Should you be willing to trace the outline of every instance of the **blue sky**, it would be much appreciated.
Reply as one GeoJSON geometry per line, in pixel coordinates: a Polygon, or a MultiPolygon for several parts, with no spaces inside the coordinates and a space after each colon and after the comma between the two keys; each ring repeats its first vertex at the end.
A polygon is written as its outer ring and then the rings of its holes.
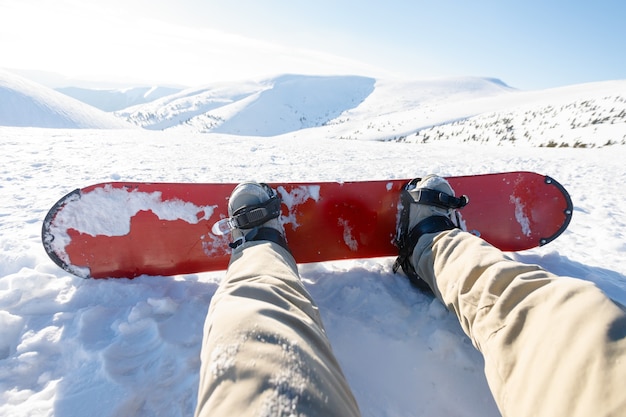
{"type": "Polygon", "coordinates": [[[0,67],[53,71],[69,77],[96,80],[197,85],[224,80],[256,78],[279,73],[350,74],[419,79],[454,76],[475,76],[494,77],[523,90],[539,89],[586,82],[626,78],[626,2],[620,0],[602,1],[534,1],[388,0],[384,1],[320,0],[313,2],[278,0],[0,0],[0,67]]]}

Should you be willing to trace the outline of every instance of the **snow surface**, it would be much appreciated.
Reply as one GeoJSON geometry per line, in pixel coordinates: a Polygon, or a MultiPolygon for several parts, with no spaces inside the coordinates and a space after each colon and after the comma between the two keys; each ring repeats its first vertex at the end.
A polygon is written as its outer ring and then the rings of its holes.
{"type": "MultiPolygon", "coordinates": [[[[41,223],[51,205],[73,189],[105,181],[161,181],[202,182],[354,180],[408,178],[429,173],[460,175],[527,169],[553,176],[571,192],[575,210],[572,222],[562,236],[544,247],[513,254],[520,261],[539,264],[555,273],[593,281],[614,299],[626,304],[626,195],[624,191],[626,146],[618,144],[590,148],[520,146],[516,143],[464,142],[456,139],[409,142],[338,140],[326,125],[270,137],[231,135],[170,129],[163,131],[0,127],[0,299],[0,416],[191,416],[195,407],[203,321],[223,271],[171,277],[142,277],[132,280],[83,280],[61,270],[45,255],[40,238],[41,223]]],[[[437,300],[412,288],[404,276],[392,274],[392,257],[301,265],[300,270],[306,286],[318,304],[332,344],[356,396],[364,416],[499,416],[483,374],[483,361],[452,315],[437,300]]],[[[395,123],[406,118],[416,104],[437,111],[439,120],[458,121],[458,101],[437,96],[430,101],[379,90],[380,82],[370,96],[378,95],[378,116],[358,105],[343,126],[395,123]]],[[[593,88],[584,85],[576,95],[569,89],[544,93],[541,106],[587,99],[593,88]]],[[[475,99],[459,85],[458,93],[475,102],[488,101],[492,111],[507,107],[509,98],[527,93],[505,90],[488,99],[481,93],[475,99]]],[[[612,83],[613,94],[623,97],[623,82],[612,83]]],[[[617,119],[621,134],[625,135],[624,122],[617,119]]],[[[564,133],[573,128],[570,124],[559,127],[564,133]]]]}

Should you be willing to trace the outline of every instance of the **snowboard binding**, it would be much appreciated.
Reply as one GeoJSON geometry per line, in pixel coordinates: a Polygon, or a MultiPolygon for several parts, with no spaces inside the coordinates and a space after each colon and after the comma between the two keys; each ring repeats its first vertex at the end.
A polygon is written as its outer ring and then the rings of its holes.
{"type": "Polygon", "coordinates": [[[215,223],[212,228],[213,233],[217,235],[223,235],[231,233],[234,241],[228,245],[234,249],[248,241],[266,240],[275,242],[289,250],[282,231],[282,227],[278,219],[281,213],[281,200],[275,190],[265,183],[241,183],[233,192],[230,197],[229,210],[230,216],[215,223]],[[235,207],[231,206],[236,200],[235,207]]]}
{"type": "MultiPolygon", "coordinates": [[[[414,178],[404,187],[401,193],[401,209],[395,242],[399,250],[399,254],[393,266],[393,270],[395,274],[400,267],[414,285],[423,290],[430,290],[427,284],[420,278],[411,262],[411,258],[415,247],[420,237],[426,234],[439,232],[456,228],[464,229],[461,217],[457,210],[462,208],[468,204],[469,198],[465,195],[458,197],[438,189],[421,187],[422,178],[414,178]],[[417,222],[410,230],[411,222],[411,205],[419,204],[432,207],[431,214],[417,222]]],[[[452,191],[449,185],[445,182],[448,189],[452,191]]],[[[424,181],[428,180],[427,176],[424,181]]]]}

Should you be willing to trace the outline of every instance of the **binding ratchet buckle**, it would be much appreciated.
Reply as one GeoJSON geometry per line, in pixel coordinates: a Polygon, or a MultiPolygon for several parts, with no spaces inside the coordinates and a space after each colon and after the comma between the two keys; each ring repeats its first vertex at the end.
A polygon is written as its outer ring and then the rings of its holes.
{"type": "Polygon", "coordinates": [[[239,229],[246,230],[255,228],[272,219],[279,217],[281,210],[281,198],[274,194],[270,199],[262,203],[248,206],[243,206],[233,213],[232,217],[221,219],[212,226],[212,232],[216,235],[225,235],[229,233],[234,229],[239,229]]]}

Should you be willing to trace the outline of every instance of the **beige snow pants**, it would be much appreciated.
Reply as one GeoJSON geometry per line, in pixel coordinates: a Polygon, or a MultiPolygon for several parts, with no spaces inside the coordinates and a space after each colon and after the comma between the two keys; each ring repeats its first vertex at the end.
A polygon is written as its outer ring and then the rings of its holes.
{"type": "MultiPolygon", "coordinates": [[[[626,416],[626,312],[591,283],[571,278],[557,277],[535,266],[514,262],[480,239],[458,230],[423,237],[416,248],[413,261],[419,275],[427,281],[441,301],[456,314],[463,329],[484,356],[486,377],[500,411],[505,417],[522,416],[626,416]]],[[[228,272],[212,301],[205,327],[197,416],[275,416],[290,415],[323,416],[357,416],[358,408],[326,338],[316,307],[299,280],[295,263],[289,253],[274,243],[246,243],[246,250],[235,253],[228,272]]]]}
{"type": "Polygon", "coordinates": [[[458,318],[463,329],[484,356],[486,377],[501,413],[507,417],[571,417],[626,416],[626,309],[612,301],[593,284],[582,280],[555,276],[537,267],[512,261],[480,239],[457,229],[439,234],[422,236],[414,252],[413,262],[420,277],[426,280],[437,296],[458,318]]]}
{"type": "Polygon", "coordinates": [[[204,339],[201,354],[200,380],[196,416],[209,417],[282,416],[324,416],[351,417],[360,415],[356,402],[329,344],[317,307],[301,283],[295,262],[290,253],[278,245],[270,242],[249,242],[234,251],[228,271],[212,300],[205,324],[204,339]]]}

